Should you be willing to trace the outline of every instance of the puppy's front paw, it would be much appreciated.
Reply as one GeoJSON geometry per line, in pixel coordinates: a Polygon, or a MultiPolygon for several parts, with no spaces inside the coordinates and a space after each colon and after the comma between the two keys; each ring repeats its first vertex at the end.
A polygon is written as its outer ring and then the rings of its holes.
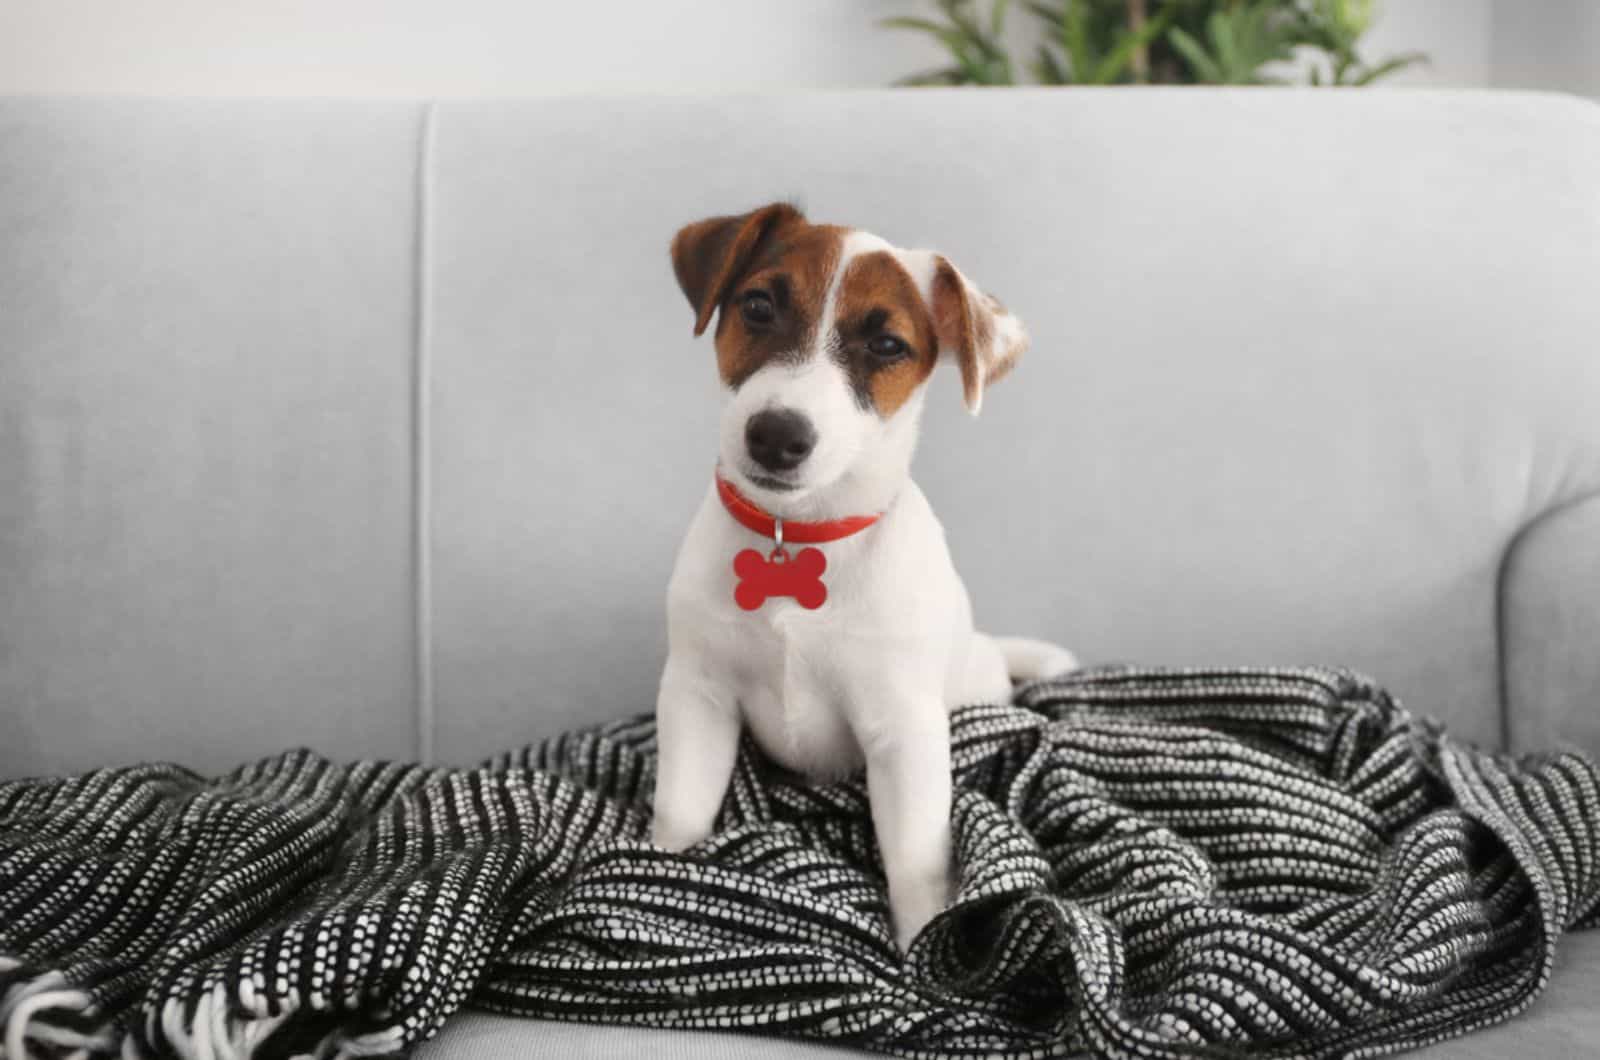
{"type": "Polygon", "coordinates": [[[927,924],[948,905],[953,893],[953,884],[946,874],[933,879],[916,881],[899,886],[890,885],[890,906],[897,944],[902,954],[909,952],[912,942],[927,924]]]}
{"type": "Polygon", "coordinates": [[[652,842],[657,846],[672,852],[680,852],[707,838],[709,832],[675,824],[659,813],[654,816],[652,827],[652,842]]]}

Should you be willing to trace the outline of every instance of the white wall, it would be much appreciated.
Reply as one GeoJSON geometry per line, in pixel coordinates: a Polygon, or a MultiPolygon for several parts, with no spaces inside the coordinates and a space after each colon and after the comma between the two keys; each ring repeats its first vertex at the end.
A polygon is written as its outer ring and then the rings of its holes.
{"type": "Polygon", "coordinates": [[[1406,69],[1384,83],[1391,85],[1482,86],[1493,84],[1493,13],[1496,3],[1505,4],[1505,0],[1389,0],[1380,6],[1380,17],[1363,42],[1363,55],[1371,61],[1403,52],[1420,51],[1428,53],[1430,62],[1406,69]]]}
{"type": "Polygon", "coordinates": [[[1600,99],[1600,4],[1591,1],[1586,5],[1579,3],[1582,11],[1579,21],[1580,61],[1577,68],[1580,73],[1575,80],[1574,89],[1600,99]]]}
{"type": "Polygon", "coordinates": [[[905,0],[0,0],[0,92],[441,97],[618,91],[749,90],[882,85],[937,58],[937,53],[915,36],[877,28],[876,19],[920,6],[905,0]]]}
{"type": "Polygon", "coordinates": [[[1496,40],[1494,77],[1497,81],[1545,89],[1575,91],[1600,97],[1600,3],[1595,0],[1521,0],[1520,4],[1503,3],[1495,9],[1493,32],[1496,40]]]}
{"type": "MultiPolygon", "coordinates": [[[[93,93],[427,97],[623,91],[725,91],[874,86],[941,62],[940,52],[920,37],[874,25],[883,16],[927,11],[922,0],[311,0],[0,0],[0,93],[93,93]]],[[[1432,53],[1432,66],[1406,72],[1392,83],[1477,86],[1495,84],[1600,92],[1600,0],[1387,0],[1366,51],[1373,56],[1417,48],[1432,53]]],[[[1024,37],[1031,17],[1016,10],[1014,36],[1024,37]]]]}

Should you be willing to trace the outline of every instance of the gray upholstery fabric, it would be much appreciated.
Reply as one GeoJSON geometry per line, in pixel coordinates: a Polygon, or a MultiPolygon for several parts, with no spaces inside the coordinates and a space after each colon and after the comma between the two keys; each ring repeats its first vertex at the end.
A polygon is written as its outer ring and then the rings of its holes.
{"type": "Polygon", "coordinates": [[[446,1024],[440,1035],[415,1052],[416,1060],[616,1060],[624,1056],[659,1060],[861,1060],[863,1052],[783,1039],[704,1032],[657,1030],[626,1026],[600,1026],[525,1019],[467,1011],[446,1024]]]}
{"type": "Polygon", "coordinates": [[[1496,590],[1503,553],[1521,526],[1600,484],[1600,212],[1600,108],[1554,97],[1412,93],[1288,94],[1178,91],[883,94],[448,104],[437,117],[433,325],[435,645],[439,755],[457,762],[599,715],[650,704],[663,645],[661,599],[675,547],[711,470],[716,399],[710,342],[690,339],[690,315],[671,280],[664,251],[675,226],[691,218],[794,195],[818,218],[863,224],[904,245],[937,245],[1031,325],[1034,348],[968,422],[949,376],[937,377],[917,473],[945,525],[983,626],[1058,638],[1090,660],[1160,660],[1165,663],[1336,662],[1366,670],[1472,739],[1501,739],[1496,590]]]}
{"type": "MultiPolygon", "coordinates": [[[[629,1027],[594,1027],[467,1012],[448,1022],[439,1036],[416,1052],[417,1060],[601,1060],[626,1056],[720,1060],[832,1060],[865,1055],[803,1043],[759,1037],[657,1030],[629,1027]]],[[[1600,1010],[1593,1002],[1600,989],[1600,931],[1568,936],[1552,984],[1531,1009],[1513,1020],[1460,1039],[1406,1054],[1419,1060],[1504,1060],[1508,1057],[1562,1058],[1594,1055],[1600,1041],[1600,1010]]]]}
{"type": "Polygon", "coordinates": [[[1455,1041],[1432,1046],[1409,1055],[1418,1060],[1506,1060],[1512,1056],[1536,1060],[1593,1056],[1600,1051],[1600,1009],[1594,1002],[1600,991],[1600,932],[1592,931],[1567,937],[1552,980],[1545,993],[1520,1017],[1455,1041]]]}
{"type": "Polygon", "coordinates": [[[410,375],[416,110],[414,106],[10,100],[0,102],[0,776],[159,758],[215,769],[298,742],[346,756],[413,754],[410,532],[410,375]]]}
{"type": "Polygon", "coordinates": [[[940,512],[986,627],[1058,637],[1094,661],[1342,663],[1366,670],[1473,739],[1575,739],[1595,751],[1595,665],[1561,645],[1593,642],[1584,515],[1543,518],[1600,488],[1600,301],[1591,296],[1600,272],[1600,109],[1557,97],[1497,94],[1015,91],[453,103],[438,109],[431,146],[417,105],[9,100],[0,109],[0,487],[0,769],[14,774],[161,754],[208,768],[296,741],[332,754],[425,753],[453,762],[651,702],[662,647],[661,594],[679,536],[709,472],[716,392],[708,344],[694,341],[663,250],[676,225],[706,213],[793,195],[815,213],[944,249],[1032,325],[1036,346],[975,423],[963,418],[950,377],[938,377],[917,474],[940,512]]]}
{"type": "Polygon", "coordinates": [[[1526,528],[1508,555],[1502,589],[1502,613],[1507,710],[1512,747],[1525,751],[1571,745],[1593,753],[1600,745],[1600,494],[1552,511],[1526,528]]]}

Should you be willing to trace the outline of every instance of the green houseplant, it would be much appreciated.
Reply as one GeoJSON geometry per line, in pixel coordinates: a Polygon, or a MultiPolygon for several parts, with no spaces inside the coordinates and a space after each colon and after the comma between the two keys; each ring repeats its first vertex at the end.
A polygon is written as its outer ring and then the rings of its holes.
{"type": "Polygon", "coordinates": [[[1004,35],[1012,0],[934,0],[935,17],[905,16],[885,19],[882,24],[932,35],[952,57],[951,65],[902,79],[902,84],[1003,85],[1019,83],[1019,72],[1028,72],[1041,84],[1281,84],[1281,67],[1303,50],[1313,53],[1304,75],[1310,84],[1365,85],[1427,58],[1419,53],[1407,53],[1370,63],[1360,55],[1359,42],[1376,17],[1375,0],[1024,0],[1020,5],[1039,22],[1042,39],[1032,60],[1019,62],[1010,54],[1004,35]]]}

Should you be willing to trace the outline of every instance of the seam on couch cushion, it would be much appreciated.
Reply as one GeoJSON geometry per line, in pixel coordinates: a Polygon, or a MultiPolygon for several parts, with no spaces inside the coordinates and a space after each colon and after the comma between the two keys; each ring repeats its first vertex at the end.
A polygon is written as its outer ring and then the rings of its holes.
{"type": "Polygon", "coordinates": [[[432,223],[434,203],[434,147],[437,105],[430,100],[421,109],[415,158],[415,209],[413,255],[412,490],[413,635],[416,738],[415,752],[420,763],[432,764],[434,756],[435,705],[433,684],[432,571],[432,503],[430,394],[432,386],[431,322],[432,280],[432,223]]]}

